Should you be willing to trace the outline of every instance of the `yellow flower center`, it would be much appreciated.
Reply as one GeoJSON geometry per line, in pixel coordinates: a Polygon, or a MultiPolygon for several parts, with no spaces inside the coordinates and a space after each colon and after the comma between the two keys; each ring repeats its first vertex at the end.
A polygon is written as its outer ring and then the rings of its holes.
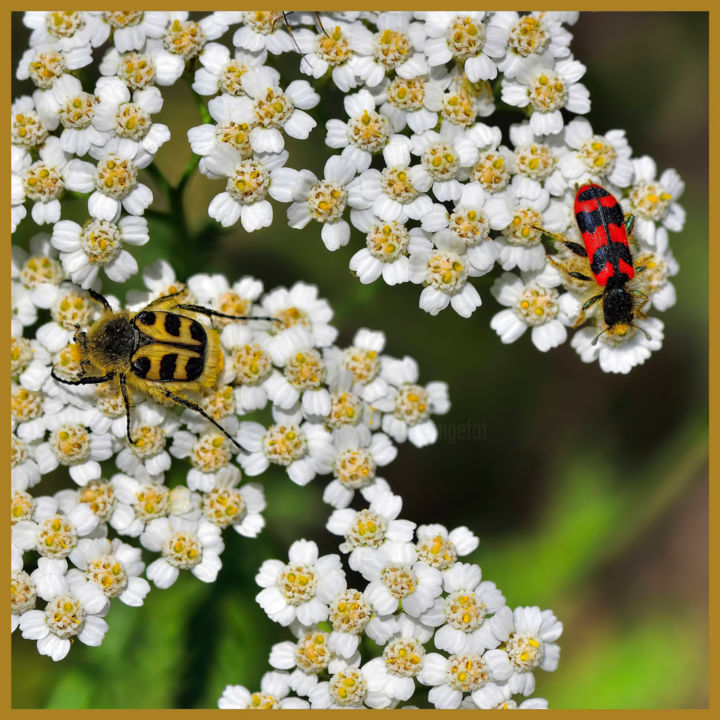
{"type": "Polygon", "coordinates": [[[527,15],[521,17],[510,30],[508,41],[508,45],[511,50],[522,57],[527,57],[532,53],[540,54],[545,50],[550,41],[550,35],[538,17],[527,15]]]}
{"type": "Polygon", "coordinates": [[[348,124],[348,138],[351,143],[361,149],[374,154],[379,152],[383,149],[389,138],[390,128],[388,119],[374,111],[365,110],[362,115],[351,119],[348,124]]]}
{"type": "Polygon", "coordinates": [[[27,197],[34,201],[38,201],[47,202],[60,196],[64,188],[64,181],[58,169],[52,166],[48,166],[44,162],[40,161],[33,164],[25,171],[22,181],[27,197]]]}
{"type": "Polygon", "coordinates": [[[148,86],[154,82],[156,71],[155,65],[151,56],[136,52],[130,52],[122,55],[120,61],[118,69],[118,76],[132,89],[142,89],[148,86]]]}
{"type": "Polygon", "coordinates": [[[264,453],[271,463],[286,466],[305,456],[308,450],[307,440],[304,433],[295,425],[271,425],[264,436],[262,441],[264,453]]]}

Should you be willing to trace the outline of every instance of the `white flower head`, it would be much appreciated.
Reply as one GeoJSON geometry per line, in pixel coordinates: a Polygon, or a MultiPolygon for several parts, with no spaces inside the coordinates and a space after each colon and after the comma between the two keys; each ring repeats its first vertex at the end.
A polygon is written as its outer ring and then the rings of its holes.
{"type": "Polygon", "coordinates": [[[268,560],[263,563],[255,580],[264,589],[256,596],[256,600],[272,620],[284,626],[289,625],[296,619],[304,625],[309,626],[327,619],[329,611],[329,603],[335,595],[345,589],[345,575],[342,569],[339,556],[335,555],[318,556],[317,546],[313,541],[299,540],[292,544],[289,550],[289,562],[286,564],[279,560],[268,560]]]}
{"type": "Polygon", "coordinates": [[[519,107],[531,106],[530,126],[536,135],[552,135],[561,132],[564,126],[561,108],[577,114],[584,114],[590,111],[589,90],[577,81],[585,74],[586,66],[572,58],[555,61],[549,56],[533,56],[520,69],[515,79],[504,79],[502,85],[502,100],[508,104],[519,107]]]}
{"type": "Polygon", "coordinates": [[[172,516],[150,520],[140,538],[141,545],[151,551],[162,555],[147,567],[146,576],[159,588],[164,589],[170,587],[177,579],[181,570],[188,570],[200,580],[207,583],[214,582],[221,567],[220,555],[224,548],[220,528],[204,518],[196,520],[172,516]]]}

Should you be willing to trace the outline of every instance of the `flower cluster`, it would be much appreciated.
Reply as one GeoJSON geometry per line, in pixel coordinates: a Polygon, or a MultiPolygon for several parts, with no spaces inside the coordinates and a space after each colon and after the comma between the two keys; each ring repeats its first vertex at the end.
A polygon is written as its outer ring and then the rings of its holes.
{"type": "Polygon", "coordinates": [[[340,554],[320,556],[316,543],[301,539],[290,547],[287,561],[266,560],[255,578],[262,589],[256,599],[271,619],[289,629],[295,639],[273,645],[269,657],[270,671],[263,675],[260,691],[252,693],[242,685],[228,685],[219,701],[219,708],[245,709],[255,707],[337,709],[418,707],[407,702],[444,709],[471,708],[548,707],[544,698],[514,699],[535,692],[535,669],[551,671],[557,668],[562,625],[551,611],[533,607],[510,608],[494,582],[483,579],[480,566],[461,560],[478,546],[478,538],[465,526],[450,531],[440,524],[421,525],[399,518],[403,502],[384,482],[362,491],[362,509],[335,509],[326,524],[329,531],[343,539],[339,547],[349,567],[364,578],[365,586],[349,587],[340,554]]]}
{"type": "Polygon", "coordinates": [[[247,233],[272,224],[273,202],[287,204],[287,223],[295,229],[317,222],[325,247],[334,252],[357,235],[365,244],[350,258],[350,269],[362,283],[421,284],[420,307],[433,316],[449,306],[467,318],[482,304],[472,278],[494,273],[491,295],[504,307],[490,322],[504,344],[518,339],[529,327],[533,345],[544,352],[566,341],[569,329],[590,320],[570,341],[584,362],[598,361],[604,372],[627,372],[662,346],[663,322],[647,314],[673,305],[675,264],[667,234],[682,230],[685,212],[677,202],[684,184],[673,169],[659,174],[651,157],[634,157],[623,130],[596,131],[583,116],[590,111],[589,91],[581,82],[587,68],[571,54],[573,12],[394,12],[284,13],[277,11],[215,12],[195,21],[185,12],[31,12],[23,20],[33,33],[15,74],[35,85],[34,93],[17,98],[12,107],[12,229],[31,211],[33,222],[52,226],[52,242],[73,281],[90,288],[102,268],[111,280],[122,282],[139,269],[125,246],[141,245],[149,240],[144,214],[154,197],[142,174],[171,133],[151,117],[163,108],[162,89],[186,74],[208,120],[186,134],[201,173],[225,185],[209,204],[208,215],[225,228],[239,223],[247,233]],[[597,182],[620,198],[624,210],[636,216],[634,249],[642,270],[630,284],[636,322],[608,327],[601,302],[583,307],[599,291],[595,281],[577,282],[577,274],[590,275],[587,261],[570,256],[539,229],[579,240],[571,208],[578,183],[597,182]],[[319,96],[311,82],[327,78],[344,94],[344,117],[325,122],[325,143],[330,153],[321,175],[290,167],[286,138],[306,140],[317,126],[319,96]],[[68,191],[87,195],[89,219],[83,224],[61,218],[61,200],[68,191]],[[84,87],[76,73],[92,64],[94,51],[108,41],[94,86],[84,87]],[[298,55],[298,73],[310,79],[285,79],[275,67],[279,54],[298,55]],[[518,109],[518,121],[505,126],[492,124],[497,105],[518,109]]]}
{"type": "Polygon", "coordinates": [[[318,296],[316,287],[302,283],[264,293],[262,281],[247,276],[232,285],[224,276],[197,274],[182,285],[167,262],[160,261],[143,272],[148,291],[132,294],[127,305],[137,311],[156,298],[171,294],[223,314],[215,318],[222,356],[217,382],[197,395],[202,415],[189,408],[180,414],[131,387],[130,428],[120,386],[115,380],[73,386],[62,383],[92,377],[76,327],[90,328],[103,309],[88,293],[66,281],[61,264],[53,257],[45,237],[33,242],[33,256],[14,247],[13,281],[23,290],[11,344],[13,623],[25,637],[38,640],[38,650],[58,661],[68,653],[71,638],[98,645],[108,627],[102,618],[112,598],[140,606],[152,583],[166,589],[187,569],[204,582],[213,582],[221,568],[222,531],[230,527],[244,537],[255,537],[263,527],[264,494],[261,485],[245,482],[243,476],[260,475],[270,464],[278,466],[297,484],[304,485],[318,475],[332,476],[324,497],[335,508],[347,507],[357,490],[366,491],[385,482],[376,472],[396,458],[396,444],[408,440],[418,447],[434,443],[438,433],[432,417],[450,409],[446,383],[419,384],[419,369],[413,358],[396,359],[384,354],[384,333],[360,329],[349,348],[337,347],[330,305],[318,296]],[[55,470],[66,474],[72,487],[50,495],[37,494],[34,487],[55,470]],[[169,483],[172,464],[182,466],[183,483],[169,483]],[[264,424],[242,420],[252,411],[268,418],[264,424]],[[156,555],[146,568],[140,549],[156,555]],[[47,603],[42,610],[35,607],[38,597],[47,603]]]}

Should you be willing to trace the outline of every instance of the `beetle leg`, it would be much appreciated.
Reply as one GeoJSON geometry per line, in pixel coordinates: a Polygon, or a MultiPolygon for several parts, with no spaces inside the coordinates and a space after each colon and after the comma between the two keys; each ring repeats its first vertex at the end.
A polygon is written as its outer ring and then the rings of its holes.
{"type": "Polygon", "coordinates": [[[542,232],[543,234],[564,245],[575,254],[583,257],[587,257],[587,252],[584,247],[578,243],[567,240],[563,235],[549,231],[541,227],[532,225],[532,227],[542,232]]]}
{"type": "Polygon", "coordinates": [[[635,220],[635,216],[631,214],[626,216],[624,223],[626,232],[629,239],[631,237],[634,226],[635,220]]]}
{"type": "Polygon", "coordinates": [[[106,311],[113,311],[108,301],[104,296],[97,292],[89,288],[87,291],[91,298],[103,306],[106,311]]]}
{"type": "Polygon", "coordinates": [[[547,258],[552,264],[564,272],[571,277],[580,280],[587,281],[591,281],[594,279],[582,273],[570,270],[565,264],[551,256],[548,255],[547,258]]]}
{"type": "Polygon", "coordinates": [[[51,376],[58,382],[69,385],[74,385],[99,384],[110,380],[114,378],[116,373],[112,371],[103,376],[97,376],[85,377],[75,380],[67,380],[62,378],[55,374],[55,369],[54,366],[51,370],[51,376]]]}
{"type": "Polygon", "coordinates": [[[243,448],[220,424],[203,410],[202,407],[181,395],[172,392],[166,389],[162,388],[161,391],[167,398],[172,400],[178,404],[182,405],[197,412],[214,425],[243,453],[248,455],[248,451],[243,448]]]}
{"type": "Polygon", "coordinates": [[[128,441],[131,446],[137,444],[131,439],[130,428],[131,421],[130,408],[130,404],[126,382],[126,376],[123,374],[119,374],[119,379],[121,391],[126,412],[126,433],[128,441]]]}
{"type": "Polygon", "coordinates": [[[603,297],[601,293],[590,298],[586,301],[585,302],[582,307],[583,311],[589,309],[589,308],[603,297]]]}

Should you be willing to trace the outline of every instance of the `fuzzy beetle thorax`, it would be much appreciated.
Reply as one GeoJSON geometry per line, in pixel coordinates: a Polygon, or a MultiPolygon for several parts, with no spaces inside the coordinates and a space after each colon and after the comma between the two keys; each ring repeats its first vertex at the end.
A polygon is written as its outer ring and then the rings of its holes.
{"type": "Polygon", "coordinates": [[[90,329],[87,336],[88,350],[91,362],[97,367],[107,370],[113,369],[120,371],[127,368],[136,344],[136,336],[137,332],[131,321],[129,313],[114,313],[97,321],[90,329]]]}

